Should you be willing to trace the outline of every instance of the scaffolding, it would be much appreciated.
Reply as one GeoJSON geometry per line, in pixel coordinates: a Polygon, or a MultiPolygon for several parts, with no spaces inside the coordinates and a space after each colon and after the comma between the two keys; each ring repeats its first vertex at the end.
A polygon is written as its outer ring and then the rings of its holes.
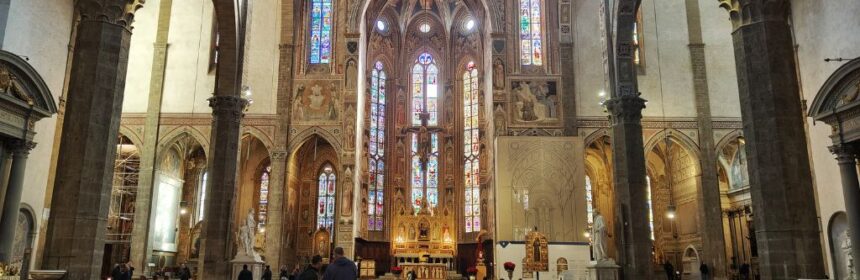
{"type": "Polygon", "coordinates": [[[108,225],[106,237],[106,242],[115,244],[120,243],[128,244],[131,240],[134,218],[136,193],[137,194],[140,169],[140,155],[139,150],[126,136],[120,136],[118,142],[115,163],[110,205],[108,219],[108,225]]]}

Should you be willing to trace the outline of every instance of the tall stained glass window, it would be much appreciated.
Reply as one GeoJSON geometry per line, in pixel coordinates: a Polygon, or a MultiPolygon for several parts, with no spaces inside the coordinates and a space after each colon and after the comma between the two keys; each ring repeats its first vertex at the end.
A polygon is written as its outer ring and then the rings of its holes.
{"type": "Polygon", "coordinates": [[[331,40],[333,17],[333,7],[332,0],[312,0],[311,4],[310,23],[310,63],[315,64],[325,64],[330,63],[332,52],[332,40],[331,40]]]}
{"type": "Polygon", "coordinates": [[[269,177],[270,179],[271,166],[267,166],[261,175],[260,180],[259,198],[258,205],[258,229],[263,230],[265,227],[267,220],[267,214],[269,186],[269,177]]]}
{"type": "Polygon", "coordinates": [[[520,48],[520,57],[522,65],[534,65],[538,66],[542,65],[543,58],[542,41],[542,16],[541,18],[542,5],[541,0],[519,0],[520,48]]]}
{"type": "Polygon", "coordinates": [[[479,158],[480,153],[479,130],[478,126],[479,120],[479,108],[478,71],[475,66],[474,62],[469,62],[463,77],[463,87],[464,124],[463,131],[464,155],[465,217],[465,227],[467,233],[480,231],[481,227],[480,190],[479,169],[480,171],[479,158]]]}
{"type": "Polygon", "coordinates": [[[587,223],[590,229],[594,222],[594,211],[593,196],[592,191],[593,189],[591,179],[588,175],[585,178],[585,192],[587,212],[587,223]]]}
{"type": "Polygon", "coordinates": [[[198,203],[196,216],[197,218],[196,222],[200,222],[204,219],[205,208],[206,196],[208,176],[208,172],[204,172],[200,180],[200,184],[198,188],[197,203],[198,203]]]}
{"type": "Polygon", "coordinates": [[[412,69],[412,124],[418,126],[422,125],[420,114],[425,113],[429,113],[428,126],[434,126],[438,124],[438,104],[439,100],[438,85],[439,72],[434,59],[430,53],[423,53],[417,59],[412,69]]]}
{"type": "Polygon", "coordinates": [[[637,12],[636,16],[636,20],[634,21],[633,36],[634,65],[635,64],[640,67],[644,65],[644,61],[642,53],[642,47],[643,49],[642,40],[642,17],[641,8],[637,12]]]}
{"type": "Polygon", "coordinates": [[[383,231],[384,187],[384,179],[385,163],[384,158],[386,102],[385,90],[386,75],[381,62],[376,62],[375,66],[371,73],[370,114],[369,159],[369,177],[368,230],[383,231]]]}
{"type": "Polygon", "coordinates": [[[426,195],[427,202],[429,207],[436,207],[438,200],[439,162],[438,133],[430,133],[429,143],[422,143],[418,133],[411,133],[411,174],[412,202],[415,212],[419,212],[422,206],[422,201],[426,195]],[[422,153],[424,145],[429,145],[428,153],[426,156],[426,163],[422,162],[422,153]]]}
{"type": "Polygon", "coordinates": [[[654,219],[653,210],[652,197],[651,184],[651,180],[650,176],[646,176],[646,194],[648,214],[649,220],[648,218],[650,232],[650,236],[651,240],[655,240],[654,231],[654,219]]]}
{"type": "Polygon", "coordinates": [[[318,180],[318,197],[317,224],[317,228],[325,228],[330,231],[332,230],[335,212],[336,176],[331,165],[325,165],[321,171],[318,180]]]}

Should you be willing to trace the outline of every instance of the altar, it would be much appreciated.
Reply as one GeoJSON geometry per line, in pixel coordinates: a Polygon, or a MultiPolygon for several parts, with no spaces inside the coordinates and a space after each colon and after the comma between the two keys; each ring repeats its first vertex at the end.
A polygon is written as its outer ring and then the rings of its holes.
{"type": "Polygon", "coordinates": [[[448,265],[444,264],[408,264],[400,266],[403,270],[403,275],[407,275],[411,272],[415,272],[415,280],[434,280],[447,279],[448,273],[450,270],[448,265]]]}

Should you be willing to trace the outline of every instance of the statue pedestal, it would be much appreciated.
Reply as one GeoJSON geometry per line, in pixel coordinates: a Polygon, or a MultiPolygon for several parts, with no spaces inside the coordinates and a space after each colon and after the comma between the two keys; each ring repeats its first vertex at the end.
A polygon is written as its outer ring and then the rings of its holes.
{"type": "Polygon", "coordinates": [[[613,260],[609,259],[609,260],[596,261],[592,261],[587,267],[588,270],[589,280],[616,280],[620,279],[619,276],[620,267],[613,260]]]}
{"type": "Polygon", "coordinates": [[[237,279],[239,274],[242,270],[244,265],[247,265],[249,270],[252,272],[254,279],[259,279],[262,275],[264,267],[263,268],[264,263],[258,254],[254,254],[254,256],[249,256],[244,253],[238,253],[231,262],[232,266],[232,279],[237,279]]]}

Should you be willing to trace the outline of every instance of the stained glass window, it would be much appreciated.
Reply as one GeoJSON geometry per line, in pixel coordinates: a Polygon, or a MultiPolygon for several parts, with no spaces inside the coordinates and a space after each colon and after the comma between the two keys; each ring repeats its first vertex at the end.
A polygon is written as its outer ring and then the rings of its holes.
{"type": "Polygon", "coordinates": [[[330,231],[332,230],[335,214],[336,177],[333,169],[331,165],[326,165],[322,170],[318,178],[318,187],[317,228],[325,228],[330,231]]]}
{"type": "Polygon", "coordinates": [[[587,212],[587,220],[588,226],[590,229],[594,222],[594,207],[593,203],[592,184],[590,176],[585,176],[585,192],[587,212]]]}
{"type": "Polygon", "coordinates": [[[538,66],[542,65],[543,56],[542,43],[542,5],[541,0],[519,0],[520,32],[520,57],[522,65],[534,65],[538,66]]]}
{"type": "Polygon", "coordinates": [[[480,168],[479,159],[480,152],[479,131],[479,106],[478,71],[473,61],[469,62],[463,76],[463,87],[464,125],[463,130],[464,156],[465,216],[465,224],[466,232],[477,232],[481,230],[480,187],[480,176],[479,172],[480,168]]]}
{"type": "Polygon", "coordinates": [[[384,162],[385,130],[386,102],[385,96],[386,90],[385,86],[386,80],[386,75],[381,62],[377,62],[371,73],[370,112],[369,161],[368,167],[369,171],[369,177],[368,230],[380,231],[383,230],[384,188],[385,160],[384,162]]]}
{"type": "Polygon", "coordinates": [[[332,53],[332,40],[331,40],[333,17],[333,7],[332,0],[312,0],[311,6],[310,21],[310,63],[315,64],[326,64],[330,62],[332,53]]]}
{"type": "Polygon", "coordinates": [[[422,202],[426,194],[426,199],[429,207],[435,207],[438,202],[439,164],[439,158],[438,133],[430,133],[429,143],[422,143],[418,133],[411,133],[411,176],[412,202],[415,212],[419,212],[422,206],[422,202]],[[422,150],[423,145],[429,145],[429,154],[426,155],[426,163],[422,161],[422,150]]]}
{"type": "Polygon", "coordinates": [[[648,214],[649,219],[648,222],[649,222],[650,236],[651,240],[654,240],[654,221],[653,208],[652,199],[651,184],[651,180],[650,176],[646,176],[646,194],[648,214]]]}
{"type": "Polygon", "coordinates": [[[420,115],[423,113],[429,113],[428,126],[434,126],[438,124],[438,104],[439,100],[438,85],[439,72],[434,59],[429,53],[423,53],[417,59],[412,69],[412,124],[417,126],[422,125],[420,115]]]}
{"type": "Polygon", "coordinates": [[[201,222],[204,217],[206,197],[207,184],[208,178],[208,172],[204,172],[200,181],[200,184],[198,188],[199,192],[197,196],[198,201],[197,212],[197,222],[201,222]]]}
{"type": "Polygon", "coordinates": [[[642,33],[642,14],[640,9],[636,15],[636,19],[634,22],[633,34],[634,60],[634,64],[640,66],[644,65],[643,61],[642,50],[643,48],[641,35],[642,33]]]}
{"type": "Polygon", "coordinates": [[[264,230],[266,224],[267,218],[268,194],[269,190],[269,179],[271,170],[271,166],[267,166],[261,175],[260,180],[259,198],[258,205],[258,229],[262,231],[264,230]]]}

